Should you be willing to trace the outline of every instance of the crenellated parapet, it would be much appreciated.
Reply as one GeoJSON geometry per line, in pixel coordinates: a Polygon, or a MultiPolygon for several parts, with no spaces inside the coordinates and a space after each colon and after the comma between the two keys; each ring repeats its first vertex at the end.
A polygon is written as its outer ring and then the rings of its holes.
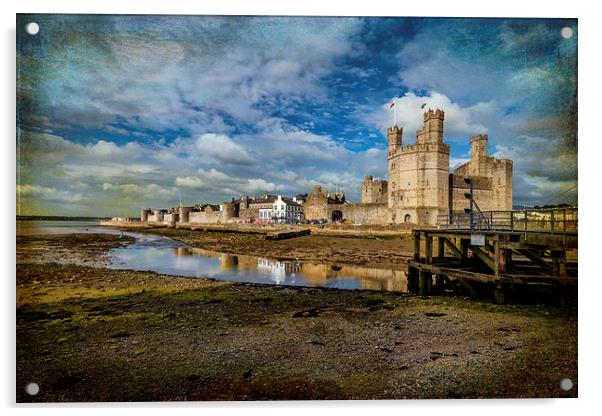
{"type": "Polygon", "coordinates": [[[439,109],[433,110],[429,108],[430,109],[423,114],[423,119],[425,123],[430,120],[433,119],[437,119],[444,120],[444,111],[439,109]]]}
{"type": "Polygon", "coordinates": [[[450,145],[445,143],[432,143],[429,142],[425,143],[406,144],[405,146],[396,148],[394,152],[389,155],[389,159],[402,155],[414,153],[419,152],[431,152],[450,153],[450,145]]]}

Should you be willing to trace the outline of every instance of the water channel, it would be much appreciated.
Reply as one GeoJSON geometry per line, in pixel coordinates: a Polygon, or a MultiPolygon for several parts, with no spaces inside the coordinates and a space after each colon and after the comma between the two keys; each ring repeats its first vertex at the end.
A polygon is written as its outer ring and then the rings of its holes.
{"type": "MultiPolygon", "coordinates": [[[[407,292],[407,279],[406,272],[402,270],[379,268],[371,268],[354,265],[287,260],[283,261],[247,255],[231,254],[190,247],[180,242],[166,237],[129,232],[123,234],[136,238],[135,242],[127,246],[113,249],[109,252],[107,267],[115,269],[128,269],[140,271],[152,271],[163,274],[191,277],[204,277],[230,281],[299,286],[326,287],[344,289],[362,289],[407,292]]],[[[121,234],[119,230],[97,226],[93,223],[61,221],[26,221],[31,224],[17,226],[18,233],[31,235],[40,234],[90,233],[121,234]]]]}

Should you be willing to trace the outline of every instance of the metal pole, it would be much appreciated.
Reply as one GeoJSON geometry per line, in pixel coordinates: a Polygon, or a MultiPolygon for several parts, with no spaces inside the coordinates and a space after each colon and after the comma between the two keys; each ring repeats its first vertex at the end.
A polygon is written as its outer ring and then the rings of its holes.
{"type": "Polygon", "coordinates": [[[525,209],[525,237],[525,241],[527,241],[527,210],[525,209]]]}
{"type": "Polygon", "coordinates": [[[471,177],[470,186],[470,229],[472,233],[474,230],[474,211],[473,192],[473,182],[471,177]]]}

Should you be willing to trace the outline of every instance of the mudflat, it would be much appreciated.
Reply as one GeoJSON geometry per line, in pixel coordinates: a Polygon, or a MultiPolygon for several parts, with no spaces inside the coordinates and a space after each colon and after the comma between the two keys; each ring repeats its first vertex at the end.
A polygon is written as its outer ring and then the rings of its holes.
{"type": "MultiPolygon", "coordinates": [[[[160,275],[155,273],[108,269],[101,266],[108,250],[130,242],[99,234],[29,237],[17,240],[17,401],[22,402],[194,400],[363,399],[535,397],[577,397],[577,310],[538,305],[496,305],[456,296],[422,297],[396,293],[246,284],[160,275]],[[29,397],[23,388],[30,382],[39,383],[40,393],[29,397]],[[570,378],[576,386],[566,393],[559,388],[562,378],[570,378]],[[67,259],[60,253],[71,253],[67,259]]],[[[366,252],[375,253],[384,240],[354,242],[342,237],[340,242],[323,242],[322,249],[341,258],[369,261],[365,253],[352,254],[354,244],[362,244],[366,252]]],[[[213,249],[254,250],[254,240],[236,239],[229,247],[226,237],[178,234],[179,240],[213,245],[213,249]]],[[[319,256],[303,238],[273,242],[283,255],[319,256]]],[[[399,239],[382,248],[393,252],[399,239]]],[[[383,256],[378,262],[394,261],[383,256]]]]}
{"type": "MultiPolygon", "coordinates": [[[[317,234],[312,229],[312,235],[303,236],[286,240],[266,240],[264,233],[249,233],[189,230],[185,229],[163,228],[146,229],[142,228],[136,231],[162,235],[180,241],[192,247],[218,251],[233,254],[245,254],[281,260],[294,260],[352,264],[372,267],[405,268],[405,261],[413,254],[413,242],[411,234],[381,235],[366,232],[361,235],[347,235],[317,234]]],[[[325,231],[320,230],[319,233],[329,233],[329,229],[325,231]]]]}

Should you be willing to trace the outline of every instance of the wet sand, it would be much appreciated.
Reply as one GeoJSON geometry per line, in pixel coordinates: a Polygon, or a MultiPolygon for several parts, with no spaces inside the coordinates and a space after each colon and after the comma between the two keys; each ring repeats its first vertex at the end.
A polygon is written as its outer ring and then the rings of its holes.
{"type": "MultiPolygon", "coordinates": [[[[495,305],[459,297],[420,297],[386,292],[352,291],[232,283],[86,266],[79,259],[97,266],[110,248],[129,243],[96,234],[53,237],[28,237],[17,241],[17,398],[18,402],[196,400],[464,398],[499,397],[577,397],[577,310],[534,305],[495,305]],[[38,396],[28,396],[22,388],[31,381],[41,385],[38,396]],[[576,385],[569,393],[560,390],[559,381],[568,376],[576,385]],[[51,261],[62,253],[75,253],[61,264],[51,261]]],[[[352,254],[347,242],[341,242],[345,256],[361,261],[365,253],[352,254]]],[[[301,246],[295,249],[309,256],[319,254],[301,246]]],[[[233,243],[232,251],[252,243],[233,243]]],[[[294,239],[276,243],[295,244],[294,239]]],[[[364,249],[377,250],[367,242],[364,249]]],[[[227,247],[224,238],[217,244],[227,247]]]]}

